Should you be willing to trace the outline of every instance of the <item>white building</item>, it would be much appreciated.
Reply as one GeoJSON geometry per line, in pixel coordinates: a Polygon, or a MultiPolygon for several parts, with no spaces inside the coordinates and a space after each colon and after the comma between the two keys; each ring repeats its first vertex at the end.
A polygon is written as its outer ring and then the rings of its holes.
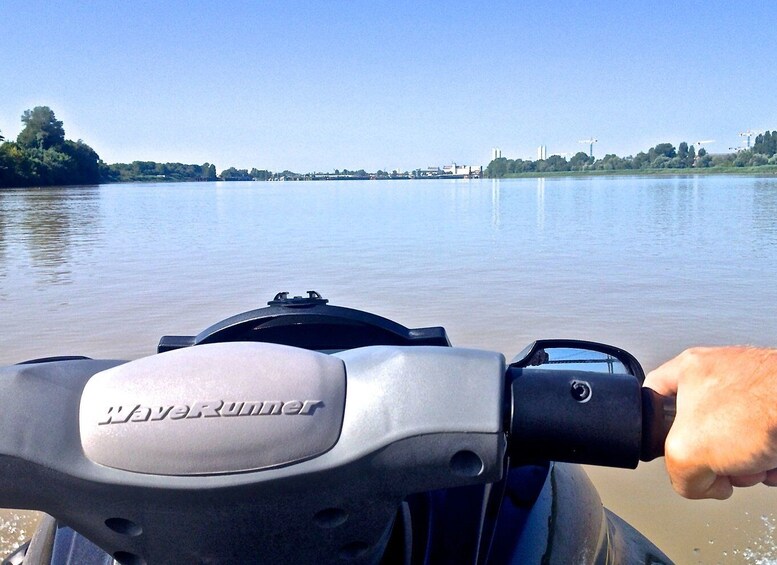
{"type": "Polygon", "coordinates": [[[545,160],[547,157],[547,147],[544,145],[542,145],[537,148],[537,160],[545,160]]]}
{"type": "Polygon", "coordinates": [[[454,163],[451,165],[447,165],[443,167],[443,175],[450,175],[463,176],[471,178],[480,178],[482,175],[482,166],[476,166],[458,165],[454,163]]]}
{"type": "Polygon", "coordinates": [[[493,148],[492,151],[492,157],[491,159],[492,161],[502,157],[501,149],[497,148],[493,148]]]}

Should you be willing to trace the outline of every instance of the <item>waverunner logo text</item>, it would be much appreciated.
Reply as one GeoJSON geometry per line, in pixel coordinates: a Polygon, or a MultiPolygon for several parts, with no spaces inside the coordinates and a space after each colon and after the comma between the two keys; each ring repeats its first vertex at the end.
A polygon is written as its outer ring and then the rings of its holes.
{"type": "Polygon", "coordinates": [[[325,404],[322,400],[263,401],[225,402],[220,400],[195,402],[191,406],[182,404],[178,405],[146,406],[141,405],[113,406],[108,407],[103,419],[99,421],[98,425],[153,421],[221,417],[256,416],[282,416],[313,415],[316,410],[325,404]]]}

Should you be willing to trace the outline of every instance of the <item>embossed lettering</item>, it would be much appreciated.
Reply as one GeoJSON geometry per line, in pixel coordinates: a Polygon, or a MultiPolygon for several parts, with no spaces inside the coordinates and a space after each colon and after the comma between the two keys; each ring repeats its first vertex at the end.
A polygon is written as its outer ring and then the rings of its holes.
{"type": "Polygon", "coordinates": [[[289,416],[312,415],[319,409],[325,406],[324,402],[320,400],[259,401],[227,402],[220,400],[197,401],[189,405],[163,405],[159,406],[127,405],[112,406],[108,407],[103,418],[97,422],[99,425],[136,422],[206,418],[244,416],[271,416],[284,415],[289,416]]]}
{"type": "Polygon", "coordinates": [[[185,418],[189,412],[189,406],[185,405],[177,405],[171,408],[169,419],[175,420],[185,418]]]}
{"type": "Polygon", "coordinates": [[[223,401],[204,401],[195,403],[186,418],[213,417],[218,417],[221,415],[219,412],[223,405],[223,401]]]}
{"type": "Polygon", "coordinates": [[[121,406],[115,406],[108,407],[108,409],[104,419],[98,422],[99,425],[114,423],[123,423],[127,422],[133,413],[140,405],[133,405],[132,408],[121,406]]]}

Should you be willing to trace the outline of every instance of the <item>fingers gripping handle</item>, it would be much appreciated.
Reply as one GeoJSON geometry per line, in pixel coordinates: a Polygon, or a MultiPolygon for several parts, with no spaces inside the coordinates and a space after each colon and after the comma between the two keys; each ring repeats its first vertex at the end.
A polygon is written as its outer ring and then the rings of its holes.
{"type": "Polygon", "coordinates": [[[642,398],[642,442],[640,459],[647,462],[664,455],[665,440],[674,420],[676,412],[676,398],[664,396],[645,386],[641,390],[642,398]]]}

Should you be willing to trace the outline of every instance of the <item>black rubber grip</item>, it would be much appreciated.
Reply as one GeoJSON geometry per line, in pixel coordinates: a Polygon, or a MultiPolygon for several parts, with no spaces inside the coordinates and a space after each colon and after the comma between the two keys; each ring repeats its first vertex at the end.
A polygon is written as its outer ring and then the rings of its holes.
{"type": "Polygon", "coordinates": [[[642,441],[640,459],[647,462],[664,455],[664,446],[666,438],[674,420],[676,412],[676,405],[675,398],[664,396],[647,387],[642,387],[642,441]]]}

